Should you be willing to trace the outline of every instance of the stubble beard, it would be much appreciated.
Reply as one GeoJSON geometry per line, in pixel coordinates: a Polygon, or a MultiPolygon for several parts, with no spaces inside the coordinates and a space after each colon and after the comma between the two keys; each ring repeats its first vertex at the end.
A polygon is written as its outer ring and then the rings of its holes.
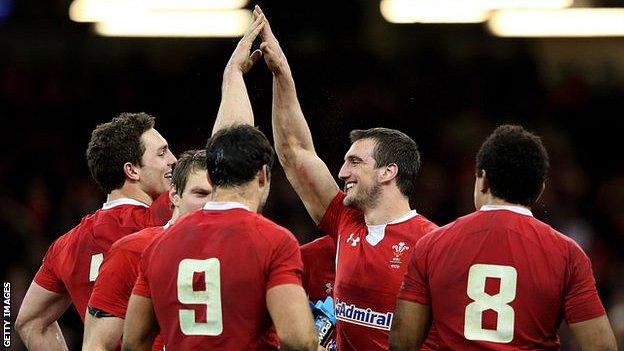
{"type": "Polygon", "coordinates": [[[381,183],[376,183],[371,186],[364,189],[360,189],[360,193],[350,196],[344,197],[343,204],[346,206],[354,208],[364,212],[368,209],[376,207],[379,201],[381,190],[381,183]]]}

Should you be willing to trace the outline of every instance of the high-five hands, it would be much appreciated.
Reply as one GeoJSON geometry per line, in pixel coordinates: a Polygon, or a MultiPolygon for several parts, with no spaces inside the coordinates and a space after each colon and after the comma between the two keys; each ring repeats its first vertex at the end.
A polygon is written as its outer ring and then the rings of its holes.
{"type": "Polygon", "coordinates": [[[258,35],[267,24],[263,14],[259,11],[254,11],[253,22],[247,30],[239,42],[227,64],[226,69],[233,69],[238,70],[244,74],[248,72],[253,67],[254,63],[262,57],[262,51],[259,49],[255,50],[250,54],[253,43],[258,35]]]}

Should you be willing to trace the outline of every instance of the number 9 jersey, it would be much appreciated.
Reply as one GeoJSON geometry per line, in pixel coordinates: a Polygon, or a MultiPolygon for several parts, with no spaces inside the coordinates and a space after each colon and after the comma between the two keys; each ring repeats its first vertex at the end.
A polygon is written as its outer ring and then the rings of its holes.
{"type": "Polygon", "coordinates": [[[301,286],[302,272],[302,262],[297,240],[288,230],[249,210],[241,204],[229,202],[208,202],[204,208],[181,218],[150,245],[144,252],[133,294],[151,299],[166,349],[185,350],[213,349],[228,350],[278,350],[278,343],[272,321],[266,306],[266,292],[272,287],[283,284],[295,284],[301,286]]]}
{"type": "Polygon", "coordinates": [[[563,317],[569,325],[602,316],[605,312],[597,293],[589,259],[575,242],[533,217],[528,209],[515,206],[483,206],[481,210],[460,218],[454,222],[430,233],[421,239],[415,247],[399,299],[431,306],[433,321],[439,334],[438,350],[476,350],[559,349],[558,329],[563,317]]]}

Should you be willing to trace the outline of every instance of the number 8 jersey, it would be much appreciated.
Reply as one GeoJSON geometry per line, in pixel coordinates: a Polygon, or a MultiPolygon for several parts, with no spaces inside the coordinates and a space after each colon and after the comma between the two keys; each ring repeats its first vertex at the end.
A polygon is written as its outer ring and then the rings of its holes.
{"type": "Polygon", "coordinates": [[[481,210],[460,218],[454,222],[428,234],[419,241],[412,256],[399,299],[431,306],[433,321],[439,334],[438,350],[513,350],[522,349],[559,350],[559,339],[557,333],[562,317],[568,324],[580,322],[602,316],[605,312],[597,293],[589,259],[575,242],[533,217],[528,209],[515,206],[483,206],[481,210]]]}
{"type": "Polygon", "coordinates": [[[249,210],[241,204],[230,202],[208,202],[204,208],[181,218],[150,245],[144,252],[133,294],[151,299],[166,349],[185,350],[213,349],[226,350],[278,350],[278,343],[266,304],[266,290],[281,284],[301,284],[302,272],[302,262],[297,240],[288,230],[249,210]]]}

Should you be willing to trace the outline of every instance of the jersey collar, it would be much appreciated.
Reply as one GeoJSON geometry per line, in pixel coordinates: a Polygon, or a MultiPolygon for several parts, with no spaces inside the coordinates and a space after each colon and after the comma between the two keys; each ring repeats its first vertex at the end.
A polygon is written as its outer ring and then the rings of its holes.
{"type": "Polygon", "coordinates": [[[410,210],[410,211],[394,220],[386,224],[374,225],[367,225],[368,230],[366,238],[365,238],[367,242],[373,246],[376,246],[385,236],[385,230],[387,225],[398,224],[409,220],[413,218],[418,215],[417,210],[410,210]]]}
{"type": "Polygon", "coordinates": [[[506,210],[520,214],[533,217],[532,211],[526,208],[521,206],[507,205],[483,205],[480,209],[480,211],[506,210]]]}
{"type": "Polygon", "coordinates": [[[212,201],[208,201],[203,208],[205,210],[227,210],[239,208],[252,212],[251,211],[247,206],[242,204],[238,202],[230,202],[212,201]]]}
{"type": "Polygon", "coordinates": [[[149,207],[148,205],[144,203],[134,199],[128,198],[121,198],[115,200],[109,201],[104,203],[102,207],[103,210],[111,209],[111,208],[123,205],[129,205],[138,206],[149,207]]]}

